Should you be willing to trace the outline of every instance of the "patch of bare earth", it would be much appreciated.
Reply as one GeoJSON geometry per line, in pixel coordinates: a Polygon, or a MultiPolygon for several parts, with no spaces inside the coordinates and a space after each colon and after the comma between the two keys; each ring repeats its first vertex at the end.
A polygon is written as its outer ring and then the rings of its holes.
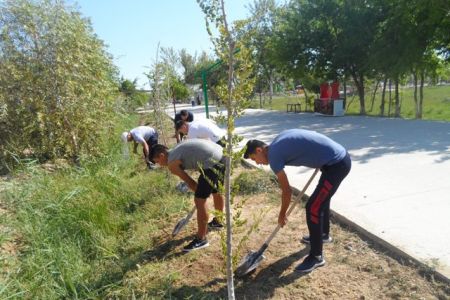
{"type": "Polygon", "coordinates": [[[14,235],[13,229],[8,226],[8,218],[10,217],[10,213],[7,208],[7,207],[3,201],[2,193],[6,190],[6,184],[9,179],[2,177],[0,180],[0,267],[0,282],[4,281],[10,271],[11,266],[13,265],[18,258],[19,251],[21,243],[19,238],[14,235]]]}
{"type": "MultiPolygon", "coordinates": [[[[333,243],[324,245],[325,266],[317,269],[307,275],[302,276],[294,270],[297,265],[309,251],[309,247],[299,242],[300,237],[307,232],[304,209],[298,207],[289,218],[289,222],[276,236],[265,253],[265,258],[254,273],[243,279],[236,279],[235,284],[236,299],[450,299],[450,288],[442,283],[425,279],[417,269],[411,266],[404,265],[381,252],[354,233],[343,228],[336,224],[332,224],[331,234],[334,239],[333,243]]],[[[171,296],[177,299],[209,299],[226,298],[227,293],[220,234],[212,231],[208,236],[210,247],[182,255],[182,247],[191,240],[196,228],[196,218],[173,240],[169,240],[164,233],[158,237],[162,242],[157,248],[150,251],[147,260],[163,262],[166,266],[159,276],[163,277],[172,272],[178,273],[171,296]]],[[[258,231],[251,234],[241,254],[245,255],[248,250],[257,250],[277,225],[278,203],[269,200],[273,195],[261,194],[249,197],[242,211],[243,216],[250,222],[256,218],[262,218],[258,231]]],[[[234,242],[240,241],[248,225],[235,230],[234,242]]],[[[242,201],[243,197],[236,197],[235,203],[242,201]]]]}

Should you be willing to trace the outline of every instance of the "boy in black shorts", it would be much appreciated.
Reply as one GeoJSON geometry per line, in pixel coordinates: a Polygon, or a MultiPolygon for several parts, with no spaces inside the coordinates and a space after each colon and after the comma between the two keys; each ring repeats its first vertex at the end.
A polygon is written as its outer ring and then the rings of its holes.
{"type": "Polygon", "coordinates": [[[199,139],[192,139],[179,144],[171,150],[160,144],[153,146],[150,155],[152,162],[168,167],[169,171],[183,180],[195,194],[194,200],[197,210],[197,218],[198,228],[197,235],[191,243],[184,247],[183,251],[187,252],[203,248],[209,246],[206,236],[208,228],[212,229],[214,228],[219,229],[224,226],[215,218],[208,224],[208,213],[206,205],[206,200],[212,193],[213,197],[215,210],[223,213],[224,205],[224,200],[218,189],[223,183],[225,168],[223,162],[223,151],[222,147],[211,141],[199,139]],[[184,170],[197,170],[201,173],[196,183],[184,170]]]}

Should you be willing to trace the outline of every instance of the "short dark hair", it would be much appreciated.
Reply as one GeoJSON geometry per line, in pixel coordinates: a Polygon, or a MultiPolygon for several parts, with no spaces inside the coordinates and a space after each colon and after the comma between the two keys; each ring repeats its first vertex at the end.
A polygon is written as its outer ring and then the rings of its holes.
{"type": "Polygon", "coordinates": [[[187,122],[184,120],[180,120],[176,122],[175,127],[176,131],[177,131],[187,122]]]}
{"type": "Polygon", "coordinates": [[[184,109],[180,111],[180,115],[185,116],[189,114],[189,112],[185,109],[184,109]]]}
{"type": "Polygon", "coordinates": [[[266,146],[267,146],[267,144],[259,140],[253,139],[254,140],[249,140],[246,145],[246,149],[244,153],[244,158],[246,159],[250,158],[248,157],[255,152],[256,148],[262,148],[266,146]]]}
{"type": "Polygon", "coordinates": [[[161,144],[157,144],[152,146],[149,155],[149,160],[153,163],[155,163],[154,160],[155,157],[162,153],[163,153],[167,152],[168,148],[165,146],[161,144]]]}

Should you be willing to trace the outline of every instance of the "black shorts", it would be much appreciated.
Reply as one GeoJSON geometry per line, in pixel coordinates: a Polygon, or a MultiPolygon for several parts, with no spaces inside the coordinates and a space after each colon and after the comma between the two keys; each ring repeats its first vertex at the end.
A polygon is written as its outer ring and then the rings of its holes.
{"type": "Polygon", "coordinates": [[[195,192],[195,198],[207,199],[211,194],[218,193],[219,183],[223,185],[224,180],[225,166],[220,163],[212,167],[212,168],[201,171],[201,173],[198,179],[197,188],[195,192]]]}

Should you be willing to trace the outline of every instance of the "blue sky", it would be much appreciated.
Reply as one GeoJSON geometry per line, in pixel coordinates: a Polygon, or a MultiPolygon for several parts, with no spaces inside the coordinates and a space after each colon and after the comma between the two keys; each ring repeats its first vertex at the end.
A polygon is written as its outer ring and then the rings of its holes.
{"type": "MultiPolygon", "coordinates": [[[[161,47],[172,47],[176,50],[186,49],[192,54],[204,51],[212,54],[212,46],[205,28],[204,16],[195,0],[70,0],[66,0],[70,4],[77,4],[83,16],[91,19],[95,33],[108,45],[108,52],[114,56],[114,62],[119,68],[122,76],[131,80],[138,78],[138,86],[143,87],[148,83],[144,74],[155,60],[158,41],[161,47]]],[[[254,2],[250,0],[225,0],[225,6],[229,20],[243,19],[249,15],[247,5],[254,2]]]]}

